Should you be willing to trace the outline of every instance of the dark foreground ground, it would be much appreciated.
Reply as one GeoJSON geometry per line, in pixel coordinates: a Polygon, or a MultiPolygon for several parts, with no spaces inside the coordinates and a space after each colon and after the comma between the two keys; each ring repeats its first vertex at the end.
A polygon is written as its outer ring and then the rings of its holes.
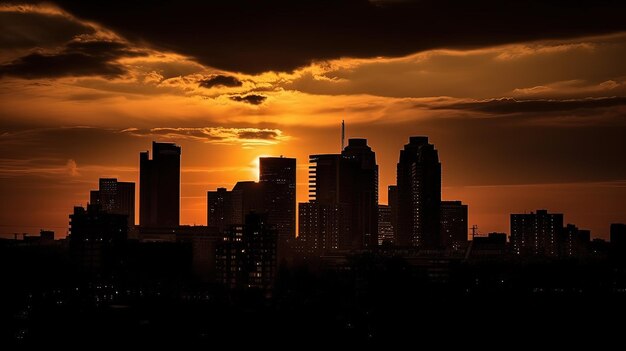
{"type": "Polygon", "coordinates": [[[331,349],[344,344],[382,347],[401,345],[393,348],[422,349],[445,348],[453,346],[487,348],[556,347],[588,345],[599,347],[612,344],[620,350],[624,346],[626,322],[626,288],[623,265],[609,260],[525,263],[508,261],[460,262],[433,276],[433,269],[418,269],[397,258],[360,257],[339,270],[318,270],[305,265],[281,269],[275,288],[271,291],[246,290],[228,291],[215,284],[200,284],[173,271],[146,275],[139,274],[105,278],[86,278],[76,274],[67,261],[39,257],[38,261],[2,262],[2,288],[0,292],[1,346],[50,347],[62,346],[88,348],[137,346],[141,347],[232,348],[240,346],[308,348],[319,345],[331,349]]]}

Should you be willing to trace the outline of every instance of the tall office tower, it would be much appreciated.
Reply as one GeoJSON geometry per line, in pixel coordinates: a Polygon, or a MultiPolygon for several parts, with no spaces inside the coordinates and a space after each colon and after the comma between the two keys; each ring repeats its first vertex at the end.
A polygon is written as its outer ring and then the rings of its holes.
{"type": "Polygon", "coordinates": [[[398,208],[398,200],[397,185],[388,185],[388,205],[390,209],[391,215],[391,223],[393,231],[393,238],[394,236],[393,242],[396,243],[397,233],[398,208]]]}
{"type": "Polygon", "coordinates": [[[298,245],[306,254],[321,254],[333,250],[339,249],[339,239],[345,236],[349,228],[345,211],[345,206],[339,203],[339,172],[341,160],[341,154],[321,154],[309,156],[309,203],[299,203],[299,228],[298,245]]]}
{"type": "Polygon", "coordinates": [[[274,228],[267,221],[267,216],[262,214],[250,213],[245,216],[245,225],[235,225],[225,231],[223,239],[218,245],[216,259],[219,280],[226,286],[233,289],[254,288],[265,290],[270,290],[275,280],[277,263],[276,248],[277,234],[274,228]]]}
{"type": "Polygon", "coordinates": [[[340,239],[340,247],[348,249],[366,249],[376,247],[378,242],[378,168],[376,162],[375,154],[367,144],[367,139],[351,138],[341,154],[341,160],[339,172],[339,199],[340,203],[346,204],[349,218],[350,229],[346,236],[340,239]]]}
{"type": "Polygon", "coordinates": [[[535,213],[525,214],[511,214],[510,218],[511,236],[510,240],[514,254],[523,255],[558,256],[558,241],[560,234],[563,229],[563,214],[557,214],[549,213],[545,210],[539,210],[535,213]]]}
{"type": "Polygon", "coordinates": [[[278,234],[278,250],[281,256],[283,255],[295,239],[296,220],[295,216],[296,210],[296,158],[287,158],[282,157],[260,157],[259,179],[264,189],[264,199],[266,212],[268,216],[267,221],[274,226],[278,234]]]}
{"type": "Polygon", "coordinates": [[[459,201],[441,201],[441,237],[443,246],[458,249],[462,244],[468,240],[468,206],[459,201]]]}
{"type": "Polygon", "coordinates": [[[341,155],[337,154],[320,154],[318,155],[310,155],[309,160],[309,195],[310,201],[315,201],[319,203],[339,203],[339,172],[341,160],[341,155]]]}
{"type": "Polygon", "coordinates": [[[378,207],[378,245],[389,244],[394,244],[394,234],[392,222],[392,216],[391,207],[387,205],[383,205],[379,204],[378,207]]]}
{"type": "Polygon", "coordinates": [[[422,249],[435,249],[441,247],[440,220],[441,190],[441,165],[438,157],[438,153],[433,144],[429,144],[427,136],[413,136],[400,152],[400,157],[397,166],[397,197],[398,209],[397,244],[401,246],[410,246],[422,249]]]}
{"type": "Polygon", "coordinates": [[[94,190],[90,192],[90,204],[99,205],[101,210],[105,213],[126,215],[128,219],[128,226],[134,226],[135,222],[135,183],[131,182],[118,182],[116,178],[99,178],[99,190],[94,190]]]}
{"type": "Polygon", "coordinates": [[[180,169],[181,147],[172,143],[164,143],[152,142],[153,155],[151,160],[149,157],[149,151],[140,152],[140,225],[144,227],[172,227],[179,226],[180,220],[180,169]]]}
{"type": "Polygon", "coordinates": [[[234,224],[233,217],[233,210],[232,193],[225,188],[217,188],[217,191],[207,191],[207,225],[211,227],[217,227],[220,232],[222,232],[234,224]]]}
{"type": "Polygon", "coordinates": [[[310,202],[298,204],[301,211],[299,217],[300,227],[300,243],[307,252],[326,251],[335,249],[346,250],[360,250],[377,246],[378,234],[378,167],[376,163],[375,154],[367,144],[366,139],[351,139],[341,154],[310,155],[309,188],[310,202]]]}

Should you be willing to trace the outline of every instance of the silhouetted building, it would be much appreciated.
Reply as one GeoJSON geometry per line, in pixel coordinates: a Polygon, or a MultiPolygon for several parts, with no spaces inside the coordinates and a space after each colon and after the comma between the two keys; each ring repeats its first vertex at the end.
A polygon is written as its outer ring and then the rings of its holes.
{"type": "Polygon", "coordinates": [[[310,155],[309,178],[309,189],[310,201],[308,205],[300,204],[300,208],[304,210],[299,217],[299,222],[306,224],[300,226],[300,235],[304,234],[300,244],[308,247],[310,251],[335,249],[335,234],[337,238],[337,249],[344,250],[359,250],[376,247],[378,243],[378,167],[376,163],[375,154],[367,144],[366,139],[351,139],[340,155],[333,154],[315,155],[310,155]],[[319,221],[316,225],[312,223],[319,221]]]}
{"type": "Polygon", "coordinates": [[[492,232],[485,237],[481,237],[477,236],[472,239],[471,248],[470,257],[493,257],[500,256],[504,255],[507,251],[507,237],[506,233],[502,233],[492,232]]]}
{"type": "Polygon", "coordinates": [[[339,174],[342,155],[336,154],[309,155],[309,203],[299,203],[299,227],[298,246],[303,253],[319,255],[330,250],[338,250],[340,243],[340,238],[345,237],[349,228],[345,207],[339,202],[339,174]]]}
{"type": "Polygon", "coordinates": [[[341,159],[341,155],[337,154],[322,154],[318,155],[310,155],[309,160],[310,164],[309,169],[309,195],[310,201],[326,204],[340,202],[339,195],[339,174],[341,159]]]}
{"type": "Polygon", "coordinates": [[[626,224],[620,223],[612,223],[610,226],[610,246],[612,255],[616,258],[622,260],[626,260],[626,224]]]}
{"type": "Polygon", "coordinates": [[[393,232],[394,238],[393,242],[396,243],[397,233],[398,209],[398,194],[396,185],[389,185],[388,188],[388,206],[390,207],[391,215],[391,221],[393,232]]]}
{"type": "Polygon", "coordinates": [[[181,147],[172,143],[164,143],[152,142],[153,155],[151,160],[149,157],[149,151],[140,152],[140,225],[146,227],[169,227],[178,226],[180,222],[180,169],[181,147]]]}
{"type": "Polygon", "coordinates": [[[609,255],[610,249],[610,243],[602,239],[598,238],[594,238],[590,243],[589,254],[595,258],[604,259],[609,255]]]}
{"type": "Polygon", "coordinates": [[[610,242],[612,246],[626,248],[626,224],[620,223],[612,223],[610,226],[610,242]]]}
{"type": "Polygon", "coordinates": [[[266,183],[250,181],[238,181],[230,192],[225,188],[219,188],[215,191],[207,191],[207,217],[208,225],[216,227],[223,231],[234,225],[243,225],[245,218],[245,214],[250,212],[263,213],[267,212],[266,190],[266,183]]]}
{"type": "Polygon", "coordinates": [[[340,247],[355,250],[373,248],[377,246],[378,242],[377,236],[378,230],[378,166],[376,162],[375,154],[367,144],[367,139],[351,138],[342,152],[342,157],[340,167],[339,190],[339,197],[340,203],[346,204],[349,218],[350,228],[346,236],[340,239],[340,247]]]}
{"type": "Polygon", "coordinates": [[[268,224],[266,215],[250,213],[246,216],[245,225],[234,225],[223,234],[223,241],[218,244],[217,251],[217,264],[218,276],[222,284],[232,289],[253,288],[267,290],[271,289],[275,280],[277,264],[276,250],[277,234],[275,229],[268,224]]]}
{"type": "Polygon", "coordinates": [[[189,226],[185,225],[177,227],[175,235],[176,242],[181,243],[187,243],[191,245],[191,251],[192,267],[196,277],[200,278],[203,281],[215,281],[216,255],[217,246],[223,239],[223,237],[216,227],[206,226],[189,226]]]}
{"type": "Polygon", "coordinates": [[[326,252],[339,249],[339,240],[348,225],[345,213],[345,206],[337,203],[306,202],[308,203],[299,203],[299,234],[298,241],[300,249],[304,251],[303,253],[319,255],[326,252]]]}
{"type": "Polygon", "coordinates": [[[90,203],[99,205],[101,210],[108,213],[126,215],[128,218],[128,223],[129,227],[135,226],[135,183],[131,182],[118,182],[116,178],[99,178],[99,189],[90,192],[90,203]]]}
{"type": "Polygon", "coordinates": [[[127,239],[128,220],[126,215],[109,213],[101,210],[98,204],[89,204],[86,209],[82,207],[75,207],[73,212],[70,216],[69,242],[71,255],[74,261],[83,270],[89,272],[109,271],[120,267],[122,260],[123,249],[127,239]]]}
{"type": "Polygon", "coordinates": [[[564,257],[581,257],[587,255],[591,239],[589,230],[582,230],[572,224],[568,224],[562,229],[561,250],[561,255],[564,257]]]}
{"type": "Polygon", "coordinates": [[[268,216],[267,221],[276,228],[278,235],[278,253],[282,256],[295,239],[296,220],[295,216],[296,210],[296,158],[288,158],[282,157],[261,157],[259,161],[260,167],[259,179],[263,186],[265,202],[264,206],[268,216]]]}
{"type": "Polygon", "coordinates": [[[511,242],[513,253],[521,255],[557,256],[559,252],[558,240],[563,227],[563,214],[555,214],[549,213],[545,210],[539,210],[535,213],[525,214],[511,214],[510,220],[511,232],[511,242]]]}
{"type": "Polygon", "coordinates": [[[392,214],[390,206],[386,205],[379,204],[378,207],[378,245],[389,244],[394,244],[394,232],[392,222],[392,214]]]}
{"type": "Polygon", "coordinates": [[[219,188],[215,191],[207,191],[207,224],[210,226],[217,227],[221,233],[222,232],[234,224],[234,206],[232,196],[232,192],[227,190],[226,188],[219,188]]]}
{"type": "Polygon", "coordinates": [[[441,166],[435,146],[428,143],[428,138],[423,136],[413,136],[400,152],[400,157],[397,166],[398,221],[397,232],[397,244],[401,246],[410,246],[422,249],[435,249],[440,247],[441,243],[440,222],[441,200],[441,166]]]}
{"type": "Polygon", "coordinates": [[[55,235],[54,231],[46,230],[42,230],[44,229],[40,230],[40,238],[45,241],[54,241],[55,239],[55,235]]]}
{"type": "Polygon", "coordinates": [[[441,227],[442,245],[447,248],[458,249],[467,241],[468,225],[468,206],[459,201],[441,201],[441,227]]]}
{"type": "Polygon", "coordinates": [[[251,212],[262,213],[266,213],[264,191],[265,185],[262,183],[251,181],[240,181],[235,184],[232,190],[233,216],[235,226],[236,225],[240,225],[244,223],[246,214],[251,212]]]}

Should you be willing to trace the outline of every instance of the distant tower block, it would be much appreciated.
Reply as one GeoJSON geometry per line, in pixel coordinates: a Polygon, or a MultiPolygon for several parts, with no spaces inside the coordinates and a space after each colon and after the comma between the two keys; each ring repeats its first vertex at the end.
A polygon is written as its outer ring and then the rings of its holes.
{"type": "Polygon", "coordinates": [[[346,121],[342,120],[341,129],[341,151],[343,151],[345,147],[345,122],[346,121]]]}

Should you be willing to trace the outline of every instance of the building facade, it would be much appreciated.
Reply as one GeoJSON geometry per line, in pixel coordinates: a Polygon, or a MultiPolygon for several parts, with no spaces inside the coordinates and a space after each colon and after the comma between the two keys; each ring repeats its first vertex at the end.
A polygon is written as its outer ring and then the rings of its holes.
{"type": "Polygon", "coordinates": [[[152,142],[152,148],[153,154],[150,160],[149,151],[140,152],[140,225],[146,227],[174,227],[180,225],[180,171],[181,147],[171,143],[164,143],[152,142]]]}
{"type": "Polygon", "coordinates": [[[268,222],[275,226],[278,236],[278,244],[281,255],[292,245],[295,239],[296,229],[296,159],[283,157],[261,157],[259,160],[259,182],[262,184],[264,193],[265,211],[268,216],[268,222]]]}
{"type": "Polygon", "coordinates": [[[216,258],[218,278],[220,282],[230,289],[245,289],[252,288],[270,291],[275,281],[277,268],[277,232],[267,221],[267,215],[253,213],[249,213],[246,217],[244,225],[234,225],[223,234],[223,241],[218,244],[216,258]]]}
{"type": "Polygon", "coordinates": [[[463,246],[463,245],[468,239],[468,206],[459,201],[441,201],[441,238],[443,247],[448,248],[456,249],[463,246]]]}
{"type": "Polygon", "coordinates": [[[418,136],[410,137],[409,142],[400,153],[399,161],[397,165],[397,197],[398,209],[397,244],[401,246],[414,247],[421,249],[435,249],[440,248],[442,244],[440,227],[441,195],[441,165],[438,157],[438,153],[433,144],[428,143],[428,137],[418,136]]]}
{"type": "Polygon", "coordinates": [[[547,210],[539,210],[535,213],[523,214],[511,214],[510,219],[510,240],[513,253],[519,255],[527,255],[548,256],[553,257],[559,255],[559,238],[563,228],[563,214],[555,213],[548,213],[547,210]]]}
{"type": "Polygon", "coordinates": [[[118,182],[116,178],[99,178],[99,189],[90,192],[90,204],[100,205],[102,211],[113,214],[119,214],[126,215],[128,219],[129,228],[135,225],[135,183],[131,182],[118,182]]]}

